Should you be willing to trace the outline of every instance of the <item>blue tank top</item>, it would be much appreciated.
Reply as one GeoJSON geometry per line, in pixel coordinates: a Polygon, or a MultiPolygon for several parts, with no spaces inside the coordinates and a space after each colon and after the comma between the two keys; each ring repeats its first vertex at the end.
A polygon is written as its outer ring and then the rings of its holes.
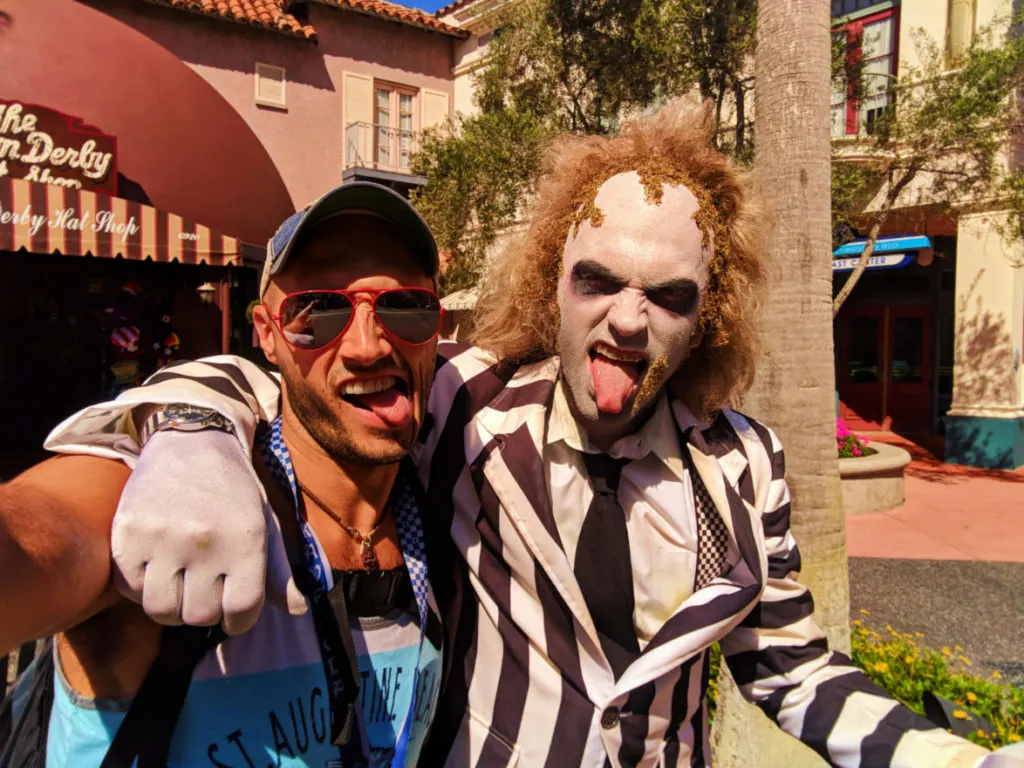
{"type": "MultiPolygon", "coordinates": [[[[268,605],[251,632],[226,639],[197,665],[171,744],[167,764],[172,768],[300,768],[340,768],[339,750],[330,743],[327,684],[311,615],[295,617],[268,605]]],[[[417,694],[406,766],[415,765],[434,714],[440,685],[441,649],[427,635],[417,669],[416,662],[420,632],[415,618],[407,611],[397,609],[387,616],[351,619],[360,677],[359,700],[371,747],[392,748],[413,694],[417,694]]],[[[131,702],[85,699],[72,691],[64,678],[58,660],[47,746],[47,768],[98,768],[131,702]]]]}

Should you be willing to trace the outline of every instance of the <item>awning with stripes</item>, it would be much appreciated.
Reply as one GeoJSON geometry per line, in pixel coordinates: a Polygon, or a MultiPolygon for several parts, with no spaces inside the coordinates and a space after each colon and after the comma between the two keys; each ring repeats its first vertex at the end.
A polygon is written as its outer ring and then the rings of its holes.
{"type": "Polygon", "coordinates": [[[239,265],[242,258],[242,242],[196,222],[140,203],[99,193],[16,179],[0,179],[0,250],[112,258],[120,256],[127,259],[192,264],[205,263],[216,266],[239,265]]]}

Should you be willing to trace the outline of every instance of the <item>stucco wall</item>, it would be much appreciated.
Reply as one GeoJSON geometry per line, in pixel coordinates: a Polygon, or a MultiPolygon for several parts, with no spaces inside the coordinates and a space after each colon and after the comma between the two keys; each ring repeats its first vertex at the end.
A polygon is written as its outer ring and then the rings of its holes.
{"type": "Polygon", "coordinates": [[[279,169],[295,207],[301,207],[340,181],[344,157],[343,92],[344,72],[353,72],[403,85],[445,94],[450,105],[454,89],[451,74],[454,38],[318,4],[310,4],[309,21],[319,32],[319,45],[260,30],[128,0],[104,0],[96,5],[165,47],[211,84],[251,127],[279,169]],[[282,67],[287,71],[286,108],[280,109],[255,103],[255,66],[257,62],[282,67]]]}
{"type": "Polygon", "coordinates": [[[957,415],[1017,418],[1024,415],[1024,383],[1021,368],[1021,353],[1024,342],[1024,244],[1007,242],[999,233],[999,226],[1005,223],[1005,214],[988,212],[960,215],[957,246],[955,358],[953,403],[950,412],[957,415]]]}

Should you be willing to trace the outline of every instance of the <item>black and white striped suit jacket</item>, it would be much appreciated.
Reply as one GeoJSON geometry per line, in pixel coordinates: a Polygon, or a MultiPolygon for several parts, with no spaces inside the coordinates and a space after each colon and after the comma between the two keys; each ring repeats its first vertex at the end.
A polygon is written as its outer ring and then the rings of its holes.
{"type": "MultiPolygon", "coordinates": [[[[685,445],[740,554],[739,562],[684,601],[618,681],[607,663],[572,568],[560,544],[548,494],[542,456],[548,409],[558,373],[557,358],[513,369],[478,349],[443,341],[426,421],[414,453],[428,497],[429,520],[447,526],[464,566],[463,589],[434,591],[448,595],[441,606],[449,634],[446,683],[421,765],[436,766],[708,766],[711,762],[705,705],[710,647],[717,641],[743,694],[788,732],[807,743],[834,766],[970,767],[983,752],[901,707],[867,679],[844,655],[829,651],[824,634],[814,621],[812,595],[796,581],[801,560],[790,530],[790,504],[781,445],[771,430],[737,413],[725,410],[708,429],[689,428],[685,445]]],[[[184,402],[216,408],[233,419],[241,436],[250,440],[257,421],[277,415],[278,380],[242,358],[221,356],[194,363],[180,363],[154,375],[146,386],[124,393],[117,402],[84,410],[57,428],[47,444],[51,449],[128,456],[135,450],[122,414],[135,403],[184,402]]]]}

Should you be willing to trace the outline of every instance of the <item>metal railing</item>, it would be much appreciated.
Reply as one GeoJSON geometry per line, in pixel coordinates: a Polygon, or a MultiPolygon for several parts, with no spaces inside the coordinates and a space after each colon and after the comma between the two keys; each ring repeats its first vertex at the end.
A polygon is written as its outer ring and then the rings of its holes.
{"type": "Polygon", "coordinates": [[[345,126],[345,169],[361,167],[393,172],[411,174],[411,159],[419,148],[419,133],[365,122],[352,122],[345,126]]]}

